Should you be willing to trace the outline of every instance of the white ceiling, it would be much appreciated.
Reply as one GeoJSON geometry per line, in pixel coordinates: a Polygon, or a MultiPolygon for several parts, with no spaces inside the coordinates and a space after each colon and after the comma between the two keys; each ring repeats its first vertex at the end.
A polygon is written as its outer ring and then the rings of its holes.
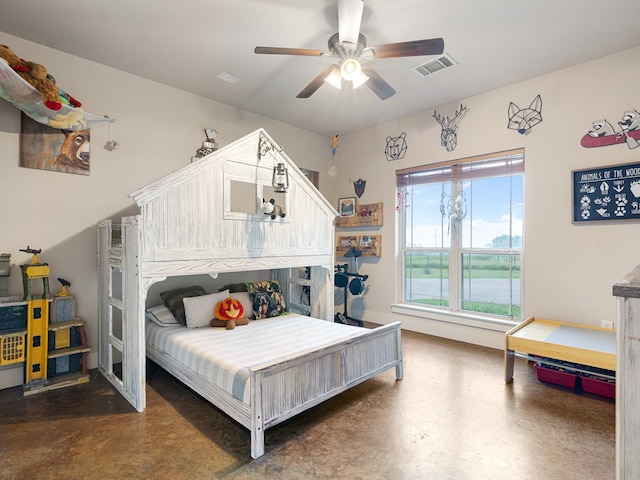
{"type": "MultiPolygon", "coordinates": [[[[402,0],[366,0],[361,30],[370,45],[443,37],[446,52],[460,64],[426,78],[419,78],[411,69],[433,57],[415,57],[373,60],[372,66],[398,93],[383,102],[368,88],[337,90],[325,84],[308,100],[295,97],[329,62],[331,58],[253,54],[254,46],[265,46],[326,49],[328,38],[337,31],[337,0],[55,0],[0,0],[0,31],[59,50],[324,135],[334,132],[346,134],[403,116],[458,101],[466,97],[640,45],[640,1],[636,0],[402,0]],[[224,71],[241,79],[233,86],[215,78],[224,71]]],[[[630,94],[636,95],[637,78],[630,81],[630,94]]],[[[31,59],[46,64],[47,59],[31,59]]]]}

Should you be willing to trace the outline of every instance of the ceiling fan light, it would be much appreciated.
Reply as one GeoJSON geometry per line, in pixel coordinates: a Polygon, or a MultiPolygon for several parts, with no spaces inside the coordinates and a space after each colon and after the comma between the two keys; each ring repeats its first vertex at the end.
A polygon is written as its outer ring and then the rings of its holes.
{"type": "Polygon", "coordinates": [[[368,76],[361,72],[360,73],[356,78],[352,80],[352,85],[353,89],[355,89],[367,82],[370,78],[368,76]]]}
{"type": "Polygon", "coordinates": [[[339,69],[337,68],[333,68],[331,72],[324,80],[326,83],[334,87],[334,88],[341,89],[342,79],[342,77],[339,69]]]}
{"type": "Polygon", "coordinates": [[[360,76],[361,72],[361,67],[358,61],[354,59],[348,59],[343,62],[340,71],[342,76],[345,80],[352,81],[360,76]]]}

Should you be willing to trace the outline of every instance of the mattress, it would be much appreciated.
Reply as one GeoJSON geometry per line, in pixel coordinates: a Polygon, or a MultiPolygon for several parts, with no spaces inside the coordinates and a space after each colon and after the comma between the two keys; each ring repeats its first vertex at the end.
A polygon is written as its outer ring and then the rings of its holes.
{"type": "Polygon", "coordinates": [[[249,372],[252,367],[304,354],[332,344],[367,334],[369,330],[359,327],[335,323],[296,314],[291,314],[272,318],[250,321],[248,325],[239,326],[232,330],[221,328],[201,328],[189,329],[185,326],[162,326],[150,321],[146,321],[146,342],[218,386],[246,404],[250,403],[250,391],[249,372]]]}

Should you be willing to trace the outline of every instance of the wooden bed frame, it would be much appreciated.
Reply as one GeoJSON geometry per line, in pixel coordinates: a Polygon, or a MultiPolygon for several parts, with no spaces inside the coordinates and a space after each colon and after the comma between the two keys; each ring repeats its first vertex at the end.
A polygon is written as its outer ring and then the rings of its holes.
{"type": "Polygon", "coordinates": [[[612,330],[539,318],[530,317],[505,333],[505,383],[513,381],[514,364],[515,356],[519,355],[532,360],[541,360],[532,356],[537,356],[610,370],[616,370],[615,332],[612,330]],[[560,329],[567,329],[576,333],[575,341],[570,342],[554,339],[554,335],[560,329]],[[579,338],[581,333],[590,332],[588,338],[579,338]],[[613,353],[608,347],[613,341],[613,353]],[[594,338],[602,341],[593,343],[594,338]]]}
{"type": "Polygon", "coordinates": [[[332,344],[313,352],[252,368],[250,372],[250,405],[245,404],[153,347],[145,345],[144,332],[145,303],[149,287],[173,276],[268,270],[286,286],[290,269],[309,267],[310,315],[333,322],[334,224],[337,212],[264,130],[259,130],[131,194],[141,211],[140,215],[124,217],[117,225],[106,219],[98,224],[99,316],[99,370],[139,412],[146,407],[145,380],[145,355],[154,361],[249,430],[251,434],[251,457],[256,458],[264,454],[264,430],[277,424],[388,369],[396,368],[396,379],[403,378],[400,322],[368,330],[366,335],[332,344]],[[268,195],[274,167],[278,162],[287,166],[290,184],[285,199],[286,218],[273,220],[258,209],[263,196],[268,195]],[[251,182],[255,188],[256,213],[231,212],[232,182],[251,182]]]}
{"type": "Polygon", "coordinates": [[[249,430],[251,434],[251,455],[254,459],[264,455],[264,431],[388,369],[396,367],[396,380],[402,379],[402,372],[400,322],[372,329],[369,335],[333,344],[307,354],[251,368],[249,378],[251,393],[250,405],[246,404],[154,347],[147,344],[148,357],[249,430]]]}

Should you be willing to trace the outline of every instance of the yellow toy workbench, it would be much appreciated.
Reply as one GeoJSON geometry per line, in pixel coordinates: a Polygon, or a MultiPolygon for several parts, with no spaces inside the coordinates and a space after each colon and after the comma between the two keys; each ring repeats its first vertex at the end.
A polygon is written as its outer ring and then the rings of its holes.
{"type": "Polygon", "coordinates": [[[514,361],[516,355],[527,357],[535,360],[532,356],[537,356],[615,371],[616,367],[616,335],[614,330],[531,317],[505,333],[505,383],[513,381],[514,361]]]}

